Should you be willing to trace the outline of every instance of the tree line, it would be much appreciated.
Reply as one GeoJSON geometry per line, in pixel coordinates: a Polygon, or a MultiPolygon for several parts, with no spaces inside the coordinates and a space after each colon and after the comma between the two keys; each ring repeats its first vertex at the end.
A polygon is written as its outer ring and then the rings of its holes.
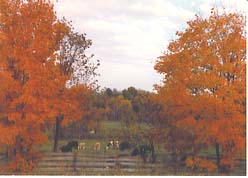
{"type": "MultiPolygon", "coordinates": [[[[100,91],[95,89],[88,98],[85,115],[80,119],[73,122],[68,126],[61,129],[61,138],[65,138],[74,137],[80,139],[84,139],[90,136],[89,132],[94,131],[98,138],[102,136],[97,133],[99,132],[103,132],[104,128],[103,123],[105,121],[115,121],[119,123],[123,132],[120,133],[119,137],[128,140],[132,140],[137,139],[134,130],[141,131],[141,124],[149,126],[147,127],[154,125],[154,121],[153,116],[159,107],[156,108],[157,102],[156,104],[154,99],[155,94],[154,93],[132,87],[119,91],[116,89],[105,88],[100,91]]],[[[143,134],[139,134],[140,136],[143,134]]]]}

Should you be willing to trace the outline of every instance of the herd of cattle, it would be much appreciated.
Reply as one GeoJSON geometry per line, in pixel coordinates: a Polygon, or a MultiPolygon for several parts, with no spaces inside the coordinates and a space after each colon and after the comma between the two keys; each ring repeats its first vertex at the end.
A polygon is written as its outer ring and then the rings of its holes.
{"type": "MultiPolygon", "coordinates": [[[[136,156],[140,155],[144,162],[146,162],[149,158],[149,162],[154,163],[156,159],[155,151],[154,148],[153,144],[149,144],[135,145],[131,146],[129,142],[125,141],[120,143],[118,140],[112,140],[108,142],[108,143],[104,148],[105,152],[106,151],[110,149],[118,149],[122,151],[126,149],[130,149],[133,148],[132,153],[131,151],[131,156],[136,156]]],[[[81,150],[85,150],[86,148],[86,144],[85,142],[71,141],[67,143],[68,144],[61,147],[60,146],[60,150],[63,152],[72,152],[73,149],[81,150]]],[[[100,142],[96,142],[91,148],[91,149],[96,150],[100,150],[101,148],[101,144],[100,142]]]]}
{"type": "MultiPolygon", "coordinates": [[[[68,145],[64,145],[59,149],[63,152],[72,152],[72,149],[83,150],[87,149],[86,148],[86,143],[84,142],[80,142],[80,143],[77,141],[71,141],[66,144],[68,145]]],[[[105,150],[114,149],[119,149],[119,141],[117,140],[112,140],[106,145],[105,150]]],[[[100,150],[101,148],[101,144],[100,142],[96,142],[93,146],[92,149],[95,150],[100,150]]]]}

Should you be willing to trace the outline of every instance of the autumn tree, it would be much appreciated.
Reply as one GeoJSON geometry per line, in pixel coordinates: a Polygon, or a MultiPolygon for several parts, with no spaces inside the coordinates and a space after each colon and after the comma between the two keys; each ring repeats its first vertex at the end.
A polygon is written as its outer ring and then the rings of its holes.
{"type": "Polygon", "coordinates": [[[148,123],[151,122],[152,113],[156,110],[157,113],[157,111],[153,106],[154,103],[152,99],[153,97],[153,93],[147,91],[141,90],[137,90],[137,94],[133,97],[131,101],[133,110],[136,114],[139,122],[144,122],[148,123]]]}
{"type": "Polygon", "coordinates": [[[53,100],[53,96],[57,94],[60,87],[63,86],[68,78],[60,75],[58,65],[55,65],[56,60],[55,53],[59,48],[60,42],[68,31],[67,25],[57,19],[51,3],[44,0],[39,1],[33,0],[28,1],[20,0],[13,1],[7,0],[0,0],[0,77],[1,81],[0,92],[1,109],[0,114],[0,126],[2,133],[0,137],[0,142],[8,146],[8,152],[10,162],[10,166],[13,170],[20,171],[24,171],[33,168],[37,155],[36,151],[33,147],[43,144],[47,139],[44,133],[44,124],[50,117],[55,115],[53,108],[58,105],[57,100],[53,100]]]}
{"type": "Polygon", "coordinates": [[[98,59],[96,62],[92,60],[93,55],[87,56],[85,51],[92,45],[92,41],[86,38],[86,34],[81,34],[75,31],[71,24],[63,18],[63,22],[68,26],[69,30],[65,35],[63,39],[60,44],[60,48],[57,53],[57,64],[60,69],[60,75],[68,79],[65,85],[60,88],[61,92],[54,96],[61,102],[65,102],[70,103],[71,109],[63,108],[63,105],[58,106],[57,111],[58,112],[55,121],[54,147],[54,152],[58,151],[58,145],[59,135],[61,124],[66,125],[70,121],[83,119],[83,109],[86,113],[86,108],[81,108],[84,106],[88,96],[82,94],[84,92],[88,94],[90,90],[97,87],[97,80],[94,78],[99,75],[96,70],[100,64],[98,59]],[[71,94],[71,90],[76,90],[73,88],[81,89],[81,94],[79,91],[75,92],[78,93],[78,97],[75,95],[71,95],[75,98],[73,98],[67,94],[69,93],[71,94]],[[75,117],[70,117],[71,115],[67,113],[73,111],[78,114],[74,114],[75,117]],[[66,97],[70,98],[69,102],[66,97]],[[80,103],[81,107],[77,107],[80,103]],[[85,98],[82,98],[83,95],[85,98]],[[67,118],[64,116],[67,115],[67,118]]]}
{"type": "Polygon", "coordinates": [[[107,116],[105,108],[106,104],[103,100],[103,94],[102,92],[98,93],[97,91],[92,91],[88,96],[87,101],[85,106],[84,104],[84,112],[83,117],[80,118],[82,119],[79,119],[72,123],[68,129],[71,129],[73,134],[70,135],[73,135],[79,139],[92,137],[96,137],[99,138],[104,136],[105,135],[101,135],[101,131],[103,131],[103,127],[102,122],[104,119],[105,121],[107,116]],[[94,130],[94,134],[92,136],[89,132],[93,130],[94,130]]]}
{"type": "Polygon", "coordinates": [[[179,142],[184,145],[190,141],[193,147],[194,155],[186,160],[187,165],[193,168],[197,166],[200,168],[210,170],[217,168],[220,170],[230,170],[236,162],[236,159],[240,157],[245,153],[246,131],[246,92],[246,44],[245,17],[237,13],[225,13],[220,14],[217,10],[212,9],[211,14],[207,19],[197,16],[194,20],[187,22],[188,26],[185,31],[175,33],[179,37],[170,43],[167,50],[164,55],[158,58],[155,69],[164,76],[163,82],[162,86],[157,87],[158,94],[160,102],[163,103],[163,119],[169,121],[170,127],[174,130],[180,130],[180,132],[174,132],[172,141],[179,142]],[[216,164],[202,157],[199,157],[199,149],[195,145],[200,145],[206,148],[210,146],[214,147],[216,151],[216,164]],[[185,136],[189,138],[185,143],[185,138],[181,138],[183,131],[185,136]]]}
{"type": "Polygon", "coordinates": [[[133,113],[131,102],[123,97],[124,96],[120,95],[118,96],[109,98],[107,102],[108,111],[108,115],[109,119],[118,121],[122,121],[127,125],[131,122],[133,117],[134,117],[134,111],[133,113]]]}
{"type": "MultiPolygon", "coordinates": [[[[90,123],[91,120],[95,121],[94,116],[99,114],[99,112],[95,111],[92,107],[92,101],[93,103],[92,94],[92,89],[88,87],[90,86],[80,84],[82,85],[76,85],[70,88],[66,94],[67,94],[67,98],[70,103],[71,108],[70,108],[63,112],[63,119],[60,125],[64,127],[68,125],[68,124],[75,125],[75,132],[77,128],[78,131],[82,130],[83,132],[83,128],[88,127],[89,127],[90,123]],[[91,119],[90,121],[86,119],[88,115],[91,115],[90,119],[91,119]]],[[[80,140],[81,136],[82,135],[76,135],[80,140]]],[[[71,137],[70,138],[74,135],[73,134],[69,136],[71,137]]]]}
{"type": "Polygon", "coordinates": [[[137,90],[133,87],[129,87],[128,89],[124,89],[122,92],[123,97],[126,99],[131,100],[137,95],[137,90]]]}

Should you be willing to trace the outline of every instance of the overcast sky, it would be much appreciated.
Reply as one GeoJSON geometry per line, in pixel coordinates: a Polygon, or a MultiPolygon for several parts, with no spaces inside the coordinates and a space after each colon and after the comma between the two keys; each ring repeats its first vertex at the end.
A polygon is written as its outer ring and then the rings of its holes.
{"type": "Polygon", "coordinates": [[[244,13],[247,4],[247,0],[59,0],[55,5],[55,9],[60,18],[64,16],[67,20],[71,20],[76,31],[87,34],[87,38],[92,39],[93,44],[87,53],[92,53],[96,56],[94,58],[100,60],[101,65],[98,70],[101,76],[98,78],[101,88],[107,87],[114,88],[121,90],[130,86],[151,91],[153,90],[153,85],[160,83],[161,78],[153,68],[156,58],[164,52],[169,42],[175,38],[175,31],[184,29],[188,20],[193,19],[195,14],[199,14],[205,16],[209,15],[211,7],[224,7],[227,9],[237,10],[244,13]]]}

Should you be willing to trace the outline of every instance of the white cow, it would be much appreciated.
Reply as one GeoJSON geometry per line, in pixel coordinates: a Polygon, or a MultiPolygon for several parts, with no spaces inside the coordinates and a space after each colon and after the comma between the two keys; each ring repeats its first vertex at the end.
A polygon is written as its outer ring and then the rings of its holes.
{"type": "Polygon", "coordinates": [[[117,140],[113,140],[109,141],[109,142],[106,147],[106,150],[110,149],[115,148],[119,149],[119,141],[117,140]]]}
{"type": "Polygon", "coordinates": [[[78,150],[82,150],[80,149],[85,150],[86,146],[85,142],[81,142],[80,144],[79,142],[78,149],[78,150]]]}
{"type": "Polygon", "coordinates": [[[97,132],[94,130],[90,130],[89,133],[91,135],[93,135],[97,132]]]}

